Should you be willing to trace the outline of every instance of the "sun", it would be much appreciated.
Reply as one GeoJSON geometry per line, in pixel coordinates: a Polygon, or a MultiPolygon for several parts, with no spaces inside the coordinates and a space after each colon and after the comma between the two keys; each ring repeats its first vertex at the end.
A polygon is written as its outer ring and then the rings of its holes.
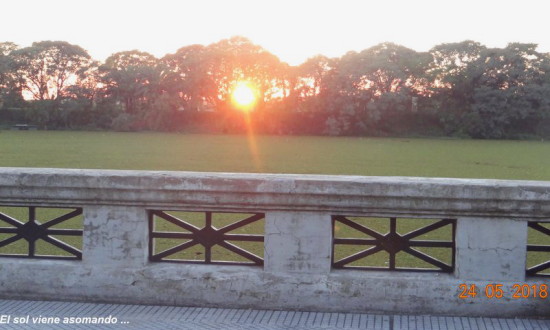
{"type": "Polygon", "coordinates": [[[256,97],[255,90],[250,84],[244,82],[240,82],[236,84],[236,85],[232,93],[232,100],[235,105],[239,108],[244,111],[248,111],[252,109],[256,101],[256,97]]]}

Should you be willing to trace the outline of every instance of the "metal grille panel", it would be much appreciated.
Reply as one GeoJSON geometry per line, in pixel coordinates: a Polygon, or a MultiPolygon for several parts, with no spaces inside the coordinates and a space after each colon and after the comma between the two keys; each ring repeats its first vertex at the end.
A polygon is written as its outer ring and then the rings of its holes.
{"type": "Polygon", "coordinates": [[[425,225],[410,227],[421,220],[408,219],[408,228],[404,234],[398,231],[398,218],[385,219],[362,217],[339,216],[332,216],[333,226],[333,241],[332,268],[348,268],[369,270],[414,271],[424,271],[453,272],[455,260],[455,239],[456,219],[431,220],[423,219],[432,223],[425,225]],[[444,235],[444,239],[419,239],[425,236],[429,236],[439,230],[438,237],[444,235]],[[439,254],[448,256],[446,261],[442,261],[440,256],[434,256],[435,248],[439,254]],[[401,261],[409,266],[398,266],[401,261]],[[380,232],[382,227],[386,228],[384,233],[380,232]],[[350,234],[353,230],[355,237],[350,234]],[[373,261],[377,264],[369,264],[373,261]]]}
{"type": "Polygon", "coordinates": [[[262,227],[261,234],[249,234],[247,228],[258,225],[265,217],[263,213],[243,214],[202,211],[203,212],[186,212],[149,210],[149,260],[155,262],[174,262],[219,264],[250,265],[263,266],[263,257],[258,254],[263,253],[264,236],[262,227]],[[216,227],[213,223],[214,216],[230,218],[223,226],[216,227]],[[203,221],[191,220],[187,218],[189,213],[202,214],[203,221]],[[164,240],[169,245],[161,246],[160,240],[164,240]]]}
{"type": "Polygon", "coordinates": [[[19,244],[20,249],[11,249],[8,252],[0,253],[0,256],[6,257],[31,258],[66,259],[73,259],[82,260],[82,251],[59,237],[70,238],[68,237],[77,238],[82,237],[83,229],[70,229],[55,227],[58,225],[66,223],[82,215],[82,208],[39,208],[32,206],[27,207],[22,207],[12,208],[21,211],[27,208],[28,220],[25,222],[10,215],[4,210],[0,210],[0,222],[3,226],[0,229],[0,234],[2,234],[0,242],[0,248],[6,247],[12,244],[19,244]],[[37,218],[37,210],[54,210],[61,211],[64,213],[53,217],[53,218],[42,223],[37,218]],[[48,246],[63,253],[65,255],[57,255],[47,254],[37,246],[48,246]]]}
{"type": "Polygon", "coordinates": [[[545,276],[550,277],[550,227],[548,223],[540,222],[528,222],[528,227],[531,228],[534,235],[529,235],[530,237],[535,235],[536,244],[527,244],[527,255],[528,259],[536,259],[536,265],[527,268],[526,275],[531,276],[545,276]],[[544,244],[537,244],[542,243],[544,244]]]}

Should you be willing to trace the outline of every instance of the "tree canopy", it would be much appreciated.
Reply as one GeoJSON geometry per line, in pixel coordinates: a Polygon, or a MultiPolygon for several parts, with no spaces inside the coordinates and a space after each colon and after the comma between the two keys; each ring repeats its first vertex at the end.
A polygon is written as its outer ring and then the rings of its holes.
{"type": "Polygon", "coordinates": [[[472,40],[436,45],[427,52],[419,52],[390,42],[382,43],[358,52],[349,52],[338,58],[317,55],[297,66],[290,66],[262,47],[243,37],[232,37],[207,45],[189,45],[161,58],[136,50],[114,53],[102,63],[95,61],[79,46],[62,41],[42,41],[23,48],[9,42],[0,42],[0,123],[8,124],[23,121],[51,129],[93,129],[244,132],[251,124],[257,132],[275,134],[382,135],[451,135],[481,138],[514,138],[532,136],[550,136],[550,55],[538,52],[536,44],[512,42],[503,48],[489,48],[472,40]],[[235,87],[245,84],[251,88],[257,99],[250,114],[240,111],[230,100],[235,87]]]}

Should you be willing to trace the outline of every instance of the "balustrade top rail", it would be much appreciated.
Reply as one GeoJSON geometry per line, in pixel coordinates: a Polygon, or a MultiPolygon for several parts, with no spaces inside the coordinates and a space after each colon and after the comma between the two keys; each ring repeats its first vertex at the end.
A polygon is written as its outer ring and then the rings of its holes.
{"type": "Polygon", "coordinates": [[[219,173],[152,171],[56,169],[21,168],[0,168],[0,204],[23,205],[32,201],[32,205],[93,205],[97,204],[157,207],[200,208],[231,210],[279,210],[320,211],[327,210],[349,214],[395,215],[404,214],[411,216],[468,216],[501,217],[528,220],[550,218],[550,182],[532,181],[428,178],[269,174],[219,173]]]}

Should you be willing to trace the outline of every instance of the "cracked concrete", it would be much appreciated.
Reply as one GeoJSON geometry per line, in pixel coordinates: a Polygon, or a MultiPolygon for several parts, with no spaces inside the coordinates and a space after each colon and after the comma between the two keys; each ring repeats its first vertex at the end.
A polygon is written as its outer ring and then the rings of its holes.
{"type": "Polygon", "coordinates": [[[469,218],[459,218],[457,223],[456,248],[457,267],[456,272],[459,277],[468,278],[474,280],[505,281],[525,281],[525,267],[527,236],[527,223],[505,219],[469,218]],[[521,259],[524,262],[516,262],[521,259]]]}

